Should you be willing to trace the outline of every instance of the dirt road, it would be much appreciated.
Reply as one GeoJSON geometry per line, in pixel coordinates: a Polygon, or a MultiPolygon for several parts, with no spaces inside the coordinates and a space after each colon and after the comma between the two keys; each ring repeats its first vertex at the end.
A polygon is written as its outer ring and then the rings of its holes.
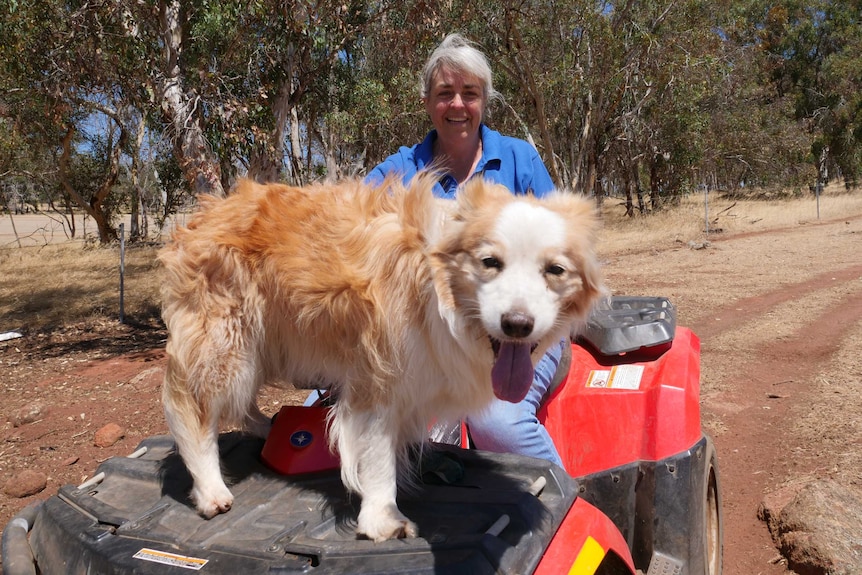
{"type": "Polygon", "coordinates": [[[681,323],[691,327],[702,339],[702,403],[705,426],[715,439],[719,456],[725,527],[724,562],[726,575],[788,574],[764,526],[755,515],[764,494],[787,484],[815,477],[832,477],[847,484],[862,484],[860,441],[862,426],[857,422],[862,411],[862,362],[857,357],[862,337],[862,218],[856,217],[712,241],[711,246],[700,251],[687,248],[629,254],[611,259],[606,269],[616,292],[668,294],[679,307],[681,323]]]}
{"type": "MultiPolygon", "coordinates": [[[[679,323],[693,328],[702,340],[702,400],[704,424],[718,447],[725,526],[724,575],[775,575],[788,572],[756,514],[763,495],[785,485],[814,477],[830,477],[842,483],[862,485],[862,362],[858,357],[862,335],[862,214],[845,218],[726,238],[716,237],[702,250],[678,242],[606,256],[605,269],[611,289],[621,295],[668,295],[679,309],[679,323]]],[[[0,525],[32,499],[51,495],[61,484],[82,482],[107,456],[130,453],[144,436],[165,431],[158,395],[164,359],[161,351],[164,333],[106,324],[0,343],[0,378],[5,426],[0,447],[0,484],[24,468],[43,470],[48,476],[48,487],[38,496],[17,500],[0,493],[0,525]],[[125,438],[110,448],[93,447],[93,432],[112,421],[124,428],[125,438]],[[21,409],[35,404],[47,406],[36,422],[14,427],[11,422],[21,409]]],[[[297,397],[269,392],[263,399],[264,410],[272,413],[280,403],[297,397]]]]}

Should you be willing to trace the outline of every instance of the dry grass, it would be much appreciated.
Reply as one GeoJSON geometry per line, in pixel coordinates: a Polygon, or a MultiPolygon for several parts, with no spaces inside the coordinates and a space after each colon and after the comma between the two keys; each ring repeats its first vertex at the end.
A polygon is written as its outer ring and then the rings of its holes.
{"type": "MultiPolygon", "coordinates": [[[[601,251],[607,255],[634,250],[644,250],[650,247],[661,248],[674,243],[701,242],[712,238],[793,226],[817,221],[817,202],[813,196],[769,201],[731,200],[723,199],[710,195],[707,206],[702,195],[693,195],[683,199],[680,205],[648,216],[631,219],[624,216],[624,208],[613,201],[606,202],[603,211],[604,228],[601,234],[601,251]],[[710,233],[706,234],[706,221],[708,215],[710,233]]],[[[846,216],[862,214],[862,193],[846,193],[842,185],[833,185],[826,189],[820,199],[820,219],[826,221],[846,216]]]]}
{"type": "MultiPolygon", "coordinates": [[[[117,321],[119,310],[119,248],[89,248],[76,244],[60,244],[41,247],[0,250],[0,332],[15,330],[32,332],[89,321],[117,321]]],[[[604,228],[600,235],[600,250],[604,256],[631,251],[666,248],[680,242],[701,242],[717,235],[726,236],[817,222],[816,202],[812,197],[774,201],[731,201],[709,197],[710,237],[705,233],[703,196],[684,199],[679,206],[645,217],[631,219],[623,217],[623,208],[611,200],[607,202],[603,211],[604,228]]],[[[125,313],[127,322],[152,325],[159,322],[159,277],[156,259],[157,246],[140,246],[127,248],[125,276],[125,313]]],[[[827,220],[862,214],[862,193],[843,193],[843,188],[836,186],[827,189],[820,201],[820,219],[827,220]]]]}
{"type": "MultiPolygon", "coordinates": [[[[119,315],[119,248],[87,248],[78,243],[49,245],[37,248],[8,249],[0,251],[0,332],[14,330],[26,332],[40,331],[54,327],[96,320],[117,320],[119,315]]],[[[124,284],[124,308],[127,323],[151,324],[159,315],[158,277],[155,256],[157,248],[146,246],[126,249],[124,284]]]]}

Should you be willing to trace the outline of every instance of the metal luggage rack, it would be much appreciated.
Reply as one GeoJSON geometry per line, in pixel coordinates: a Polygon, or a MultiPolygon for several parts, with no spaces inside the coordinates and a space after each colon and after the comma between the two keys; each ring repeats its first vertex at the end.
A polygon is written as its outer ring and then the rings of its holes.
{"type": "Polygon", "coordinates": [[[580,337],[603,355],[610,356],[624,354],[647,348],[653,348],[673,342],[676,325],[676,309],[667,297],[621,296],[612,296],[602,301],[594,308],[580,337]]]}

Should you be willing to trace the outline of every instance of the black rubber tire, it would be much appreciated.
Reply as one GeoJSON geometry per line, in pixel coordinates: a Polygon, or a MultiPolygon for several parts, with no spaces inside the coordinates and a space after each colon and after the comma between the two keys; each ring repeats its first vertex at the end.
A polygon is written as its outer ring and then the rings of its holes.
{"type": "Polygon", "coordinates": [[[704,555],[705,562],[704,575],[722,575],[723,534],[723,524],[717,454],[712,439],[708,438],[705,456],[707,463],[704,472],[705,476],[704,487],[704,540],[706,548],[704,555]]]}

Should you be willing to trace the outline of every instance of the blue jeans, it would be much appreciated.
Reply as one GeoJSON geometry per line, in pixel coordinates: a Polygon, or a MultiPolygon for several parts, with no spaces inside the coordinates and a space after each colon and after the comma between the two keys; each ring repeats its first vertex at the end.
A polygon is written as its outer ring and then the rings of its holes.
{"type": "Polygon", "coordinates": [[[562,461],[550,435],[537,417],[537,413],[546,394],[560,360],[565,341],[551,347],[536,365],[533,383],[525,399],[516,404],[497,399],[481,413],[467,418],[471,436],[476,447],[480,449],[494,452],[519,454],[547,460],[562,467],[562,461]]]}

